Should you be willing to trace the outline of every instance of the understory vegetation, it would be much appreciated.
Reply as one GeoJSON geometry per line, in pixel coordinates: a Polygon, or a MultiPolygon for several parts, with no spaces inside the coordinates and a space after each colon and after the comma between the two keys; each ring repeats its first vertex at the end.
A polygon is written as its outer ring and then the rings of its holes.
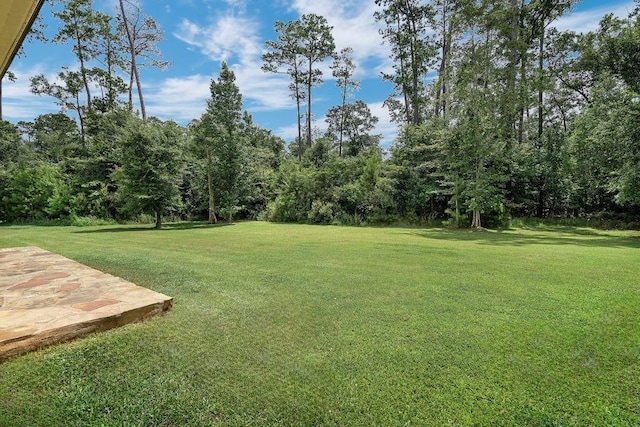
{"type": "Polygon", "coordinates": [[[35,245],[174,297],[174,307],[166,315],[18,357],[0,365],[0,425],[23,426],[115,426],[378,425],[631,426],[640,424],[640,328],[640,294],[638,290],[640,235],[636,232],[606,232],[566,226],[540,226],[494,232],[435,229],[340,227],[252,222],[211,225],[202,222],[169,224],[161,231],[139,226],[64,227],[0,226],[0,247],[35,245]]]}

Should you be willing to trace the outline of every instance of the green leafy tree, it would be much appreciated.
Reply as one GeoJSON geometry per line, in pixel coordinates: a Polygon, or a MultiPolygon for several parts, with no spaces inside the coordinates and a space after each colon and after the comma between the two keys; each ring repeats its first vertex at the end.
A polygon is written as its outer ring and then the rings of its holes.
{"type": "Polygon", "coordinates": [[[419,124],[425,119],[426,86],[425,81],[428,70],[434,62],[436,52],[436,48],[429,34],[429,22],[433,19],[434,11],[431,4],[425,4],[419,0],[375,0],[375,4],[383,9],[375,12],[374,16],[376,20],[384,23],[385,27],[381,31],[382,38],[391,46],[391,57],[394,61],[394,74],[382,73],[383,79],[392,82],[396,91],[386,101],[393,118],[397,121],[403,123],[419,124]],[[397,101],[396,96],[400,96],[403,101],[397,101]]]}
{"type": "Polygon", "coordinates": [[[30,84],[33,94],[50,96],[56,99],[56,103],[61,106],[63,112],[73,110],[78,114],[81,138],[84,146],[87,142],[86,127],[96,111],[94,104],[98,103],[98,112],[103,113],[117,107],[117,98],[125,89],[124,83],[117,73],[117,66],[121,61],[121,47],[112,31],[111,17],[104,13],[94,10],[92,0],[73,0],[66,2],[58,2],[63,8],[52,13],[59,20],[61,25],[51,41],[55,43],[71,44],[71,48],[77,59],[79,66],[77,70],[65,65],[58,73],[56,81],[51,82],[42,74],[32,76],[30,84]],[[92,92],[97,87],[102,96],[95,97],[92,92]],[[106,68],[98,66],[101,62],[106,68]]]}
{"type": "Polygon", "coordinates": [[[115,181],[114,171],[121,166],[121,158],[118,141],[122,139],[122,132],[128,128],[132,113],[127,109],[121,107],[104,113],[94,115],[88,123],[87,133],[90,137],[82,156],[65,161],[65,167],[71,178],[70,181],[74,190],[74,208],[78,216],[93,216],[103,218],[122,219],[126,218],[122,201],[117,198],[118,185],[115,181]]]}
{"type": "Polygon", "coordinates": [[[317,199],[315,189],[315,168],[306,167],[300,162],[294,162],[289,160],[282,163],[275,177],[276,196],[269,204],[267,210],[267,217],[270,221],[281,222],[306,222],[308,218],[308,213],[312,206],[313,201],[317,199]]]}
{"type": "Polygon", "coordinates": [[[319,85],[323,82],[322,71],[317,67],[320,62],[333,55],[335,48],[334,40],[331,33],[332,29],[328,24],[326,18],[315,14],[305,14],[300,19],[285,23],[277,21],[274,28],[278,35],[277,41],[268,40],[265,44],[268,51],[262,56],[263,64],[262,71],[276,73],[283,69],[290,76],[292,81],[290,89],[297,104],[298,120],[298,142],[302,145],[302,125],[300,121],[301,115],[301,102],[306,99],[306,145],[310,148],[312,140],[312,88],[319,85]]]}
{"type": "Polygon", "coordinates": [[[456,45],[462,37],[463,33],[466,29],[466,16],[475,3],[473,0],[432,0],[433,11],[428,21],[434,37],[433,43],[437,49],[435,56],[437,67],[437,78],[433,82],[433,112],[434,117],[446,116],[449,100],[449,92],[452,82],[452,62],[455,58],[456,45]]]}
{"type": "MultiPolygon", "coordinates": [[[[328,110],[326,120],[328,124],[328,133],[334,136],[341,133],[346,137],[344,153],[349,156],[356,156],[361,152],[371,147],[377,147],[382,137],[380,134],[372,134],[379,119],[372,114],[368,106],[364,101],[359,100],[352,103],[348,103],[342,106],[333,107],[328,110]]],[[[340,148],[339,155],[343,156],[342,143],[339,144],[340,148]]]]}
{"type": "Polygon", "coordinates": [[[264,72],[286,74],[290,77],[291,81],[289,88],[291,96],[296,102],[297,120],[297,141],[299,145],[299,159],[301,159],[303,153],[302,122],[301,105],[306,96],[304,89],[303,79],[304,69],[304,59],[301,53],[300,41],[302,32],[299,21],[294,20],[286,23],[277,20],[274,25],[274,29],[277,34],[277,40],[269,40],[264,43],[267,50],[262,56],[263,65],[261,67],[264,72]]]}
{"type": "MultiPolygon", "coordinates": [[[[390,150],[392,155],[390,162],[392,168],[389,172],[395,183],[394,196],[399,215],[414,220],[426,220],[438,218],[444,219],[449,200],[456,195],[461,185],[456,185],[455,174],[451,172],[449,159],[456,159],[448,154],[448,146],[445,138],[447,130],[444,117],[439,117],[419,126],[404,126],[390,150]]],[[[456,223],[462,216],[460,203],[456,200],[451,200],[452,209],[451,213],[456,223]]]]}
{"type": "Polygon", "coordinates": [[[52,163],[58,163],[69,158],[77,155],[80,147],[80,137],[78,131],[78,127],[75,121],[63,113],[50,113],[37,116],[33,123],[28,124],[22,123],[26,128],[27,134],[29,138],[28,145],[32,151],[42,159],[52,163]]]}
{"type": "Polygon", "coordinates": [[[198,155],[202,159],[207,178],[209,223],[217,223],[216,208],[216,188],[218,191],[218,196],[220,207],[226,213],[226,217],[230,220],[238,209],[238,193],[239,181],[245,156],[241,132],[242,96],[235,82],[235,75],[223,61],[218,79],[211,81],[210,88],[211,98],[207,100],[207,107],[199,122],[194,127],[194,147],[198,155]]]}
{"type": "Polygon", "coordinates": [[[334,56],[334,61],[331,67],[333,76],[336,80],[336,85],[341,91],[340,115],[336,117],[337,121],[333,120],[334,129],[331,130],[338,132],[338,139],[339,155],[342,156],[343,140],[347,109],[346,108],[348,99],[360,86],[360,82],[353,78],[356,66],[352,59],[353,49],[349,47],[342,49],[339,53],[334,56]]]}
{"type": "Polygon", "coordinates": [[[146,123],[132,117],[121,137],[120,143],[121,157],[121,165],[115,172],[116,181],[119,185],[119,196],[124,202],[125,209],[131,212],[155,213],[155,228],[162,229],[162,214],[172,208],[176,207],[179,202],[179,196],[178,183],[183,162],[182,157],[184,135],[181,127],[171,121],[163,122],[156,120],[150,120],[146,123]]]}
{"type": "Polygon", "coordinates": [[[19,131],[19,129],[14,125],[7,121],[0,119],[0,165],[4,168],[8,167],[10,163],[18,162],[23,152],[23,146],[19,131]]]}
{"type": "Polygon", "coordinates": [[[498,65],[495,60],[500,43],[499,33],[486,24],[491,15],[480,9],[470,19],[470,37],[462,47],[461,55],[456,72],[457,82],[452,91],[452,95],[458,102],[450,107],[450,121],[445,125],[444,158],[447,181],[455,185],[451,202],[464,205],[471,214],[471,227],[482,228],[482,215],[488,213],[500,213],[504,208],[503,202],[505,149],[506,141],[502,133],[502,121],[494,119],[500,116],[501,104],[500,100],[504,87],[496,69],[498,65]]]}
{"type": "Polygon", "coordinates": [[[307,103],[306,112],[306,128],[307,132],[306,136],[307,146],[310,147],[312,142],[312,88],[323,83],[322,71],[317,66],[323,61],[334,54],[335,46],[334,40],[331,32],[333,28],[328,25],[326,18],[315,14],[305,14],[300,19],[300,39],[299,44],[301,56],[305,59],[305,70],[302,74],[302,79],[306,87],[306,99],[307,103]]]}
{"type": "Polygon", "coordinates": [[[22,161],[10,169],[0,172],[0,220],[10,222],[24,220],[58,219],[69,214],[70,197],[68,188],[60,171],[57,167],[41,162],[26,163],[22,161]]]}
{"type": "Polygon", "coordinates": [[[245,142],[245,151],[246,157],[243,163],[239,196],[242,209],[241,214],[246,218],[258,218],[265,212],[269,201],[275,197],[273,190],[273,183],[276,172],[284,159],[284,151],[285,143],[283,139],[274,135],[269,131],[254,124],[251,116],[245,111],[242,122],[242,137],[245,142]]]}
{"type": "Polygon", "coordinates": [[[59,82],[49,82],[47,78],[42,74],[31,77],[30,88],[32,93],[39,95],[47,95],[56,99],[56,103],[60,106],[63,113],[69,110],[75,111],[78,115],[82,144],[84,149],[86,142],[86,118],[85,109],[81,99],[82,95],[82,74],[64,67],[62,71],[57,74],[59,82]]]}
{"type": "Polygon", "coordinates": [[[54,15],[62,23],[52,40],[55,43],[64,43],[71,41],[73,44],[72,50],[79,62],[79,69],[78,74],[86,96],[86,104],[89,114],[92,110],[92,101],[90,79],[91,81],[91,71],[89,63],[96,55],[96,45],[97,39],[100,34],[101,21],[109,18],[103,14],[92,9],[92,0],[71,0],[64,3],[63,9],[58,11],[54,11],[54,15]]]}

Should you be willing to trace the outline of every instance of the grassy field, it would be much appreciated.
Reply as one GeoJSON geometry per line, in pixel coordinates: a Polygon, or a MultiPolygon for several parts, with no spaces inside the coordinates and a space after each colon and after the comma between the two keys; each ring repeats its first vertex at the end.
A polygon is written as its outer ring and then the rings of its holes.
{"type": "Polygon", "coordinates": [[[176,224],[160,231],[137,227],[0,227],[0,247],[35,245],[174,297],[174,309],[164,316],[23,356],[0,365],[0,426],[119,426],[182,425],[383,426],[407,425],[640,426],[640,233],[552,227],[494,232],[451,231],[436,229],[327,227],[253,222],[230,225],[176,224]]]}

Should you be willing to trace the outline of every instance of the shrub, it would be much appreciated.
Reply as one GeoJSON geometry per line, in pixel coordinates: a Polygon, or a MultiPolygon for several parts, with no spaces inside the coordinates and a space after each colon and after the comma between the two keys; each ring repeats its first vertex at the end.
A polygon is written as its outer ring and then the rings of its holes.
{"type": "Polygon", "coordinates": [[[315,200],[312,204],[310,211],[308,213],[308,219],[311,223],[322,224],[329,224],[333,222],[334,218],[334,204],[330,202],[326,202],[319,200],[315,200]]]}
{"type": "Polygon", "coordinates": [[[22,163],[5,173],[2,179],[4,184],[0,190],[0,220],[12,222],[23,220],[32,220],[55,219],[63,218],[69,216],[71,198],[69,190],[59,170],[54,166],[43,164],[28,165],[22,163]]]}

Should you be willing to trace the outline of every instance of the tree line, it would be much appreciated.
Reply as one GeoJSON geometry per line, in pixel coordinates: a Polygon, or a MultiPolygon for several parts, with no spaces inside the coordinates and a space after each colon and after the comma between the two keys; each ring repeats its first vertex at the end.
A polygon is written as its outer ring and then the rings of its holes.
{"type": "Polygon", "coordinates": [[[440,221],[456,226],[501,226],[512,217],[595,217],[637,222],[640,218],[640,22],[640,2],[627,17],[605,16],[596,31],[580,33],[555,29],[554,22],[573,8],[576,0],[374,0],[379,9],[372,18],[380,24],[381,41],[389,46],[393,70],[380,76],[395,88],[384,103],[401,130],[386,154],[374,130],[377,120],[365,102],[356,98],[358,85],[352,48],[337,50],[327,19],[313,14],[273,25],[277,38],[264,42],[263,72],[288,74],[290,94],[296,105],[297,137],[288,143],[252,122],[252,116],[242,109],[242,95],[226,62],[211,83],[205,112],[186,126],[146,116],[140,71],[143,66],[165,67],[156,43],[163,37],[158,26],[136,0],[120,0],[113,16],[96,10],[91,0],[54,1],[54,14],[61,25],[49,42],[69,45],[80,67],[63,67],[53,83],[42,75],[31,77],[32,92],[53,97],[62,109],[60,113],[39,115],[31,122],[0,122],[0,221],[91,218],[129,220],[150,213],[160,228],[163,215],[183,219],[256,218],[280,221],[347,224],[440,221]],[[312,123],[313,89],[325,83],[320,64],[329,62],[340,96],[326,114],[326,130],[320,132],[312,123]]]}

